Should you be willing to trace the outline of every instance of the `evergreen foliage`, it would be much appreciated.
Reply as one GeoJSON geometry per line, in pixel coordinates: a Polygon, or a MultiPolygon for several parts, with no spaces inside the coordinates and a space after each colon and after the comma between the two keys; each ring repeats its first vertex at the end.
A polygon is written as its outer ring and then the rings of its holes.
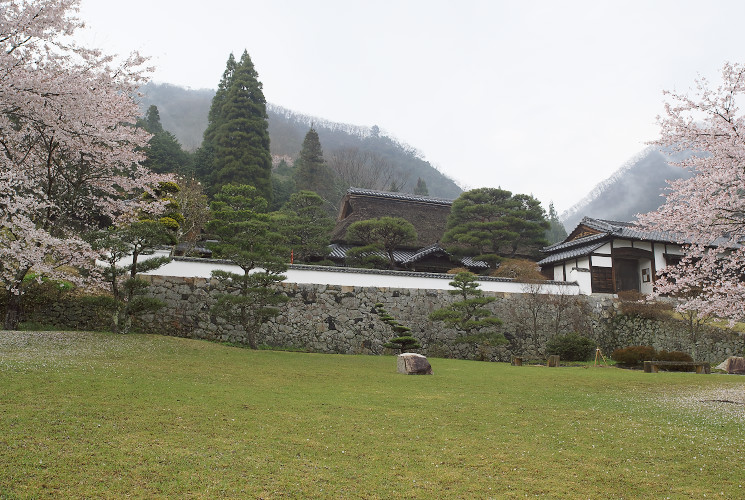
{"type": "Polygon", "coordinates": [[[582,336],[575,332],[572,332],[567,334],[555,336],[548,341],[546,345],[546,355],[559,355],[561,360],[572,361],[589,361],[596,350],[596,344],[589,338],[582,336]]]}
{"type": "Polygon", "coordinates": [[[420,177],[417,180],[416,186],[414,189],[413,194],[421,196],[429,196],[429,193],[426,182],[420,177]]]}
{"type": "Polygon", "coordinates": [[[329,254],[330,232],[334,226],[334,222],[323,208],[324,202],[316,193],[309,191],[301,191],[291,195],[289,200],[274,217],[281,233],[285,236],[293,254],[295,262],[309,262],[325,258],[329,254]]]}
{"type": "Polygon", "coordinates": [[[225,287],[227,293],[220,294],[213,309],[214,313],[240,324],[245,329],[250,348],[258,348],[258,333],[262,324],[279,313],[277,306],[287,301],[287,297],[275,289],[274,285],[284,280],[289,254],[284,238],[274,230],[270,215],[266,213],[267,203],[254,186],[229,184],[223,186],[211,205],[212,219],[208,224],[208,229],[219,238],[219,242],[210,245],[216,257],[228,259],[243,270],[242,274],[223,271],[213,271],[212,275],[225,287]]]}
{"type": "Polygon", "coordinates": [[[158,108],[152,104],[148,109],[144,118],[139,121],[138,125],[142,127],[152,135],[145,150],[146,159],[141,163],[155,173],[175,173],[183,175],[192,174],[193,164],[191,155],[182,149],[181,145],[174,135],[164,129],[161,123],[158,108]]]}
{"type": "Polygon", "coordinates": [[[486,306],[496,300],[496,298],[484,296],[477,281],[477,276],[469,272],[459,272],[449,284],[455,290],[448,290],[449,294],[456,296],[460,299],[447,307],[439,309],[430,314],[429,319],[435,321],[443,321],[448,327],[456,329],[460,334],[457,341],[461,343],[472,343],[491,346],[495,346],[507,343],[506,339],[501,333],[495,332],[492,328],[501,324],[501,320],[492,314],[486,306]]]}
{"type": "Polygon", "coordinates": [[[215,194],[226,184],[247,184],[255,187],[264,199],[271,200],[272,196],[271,172],[272,166],[266,108],[266,102],[258,75],[248,54],[246,50],[238,63],[231,54],[211,106],[209,114],[209,123],[204,135],[203,150],[198,156],[199,165],[196,172],[207,182],[209,194],[215,194]]]}
{"type": "Polygon", "coordinates": [[[298,160],[295,163],[294,177],[296,189],[315,192],[323,199],[327,209],[330,213],[336,212],[343,191],[337,186],[336,177],[333,171],[327,166],[318,134],[312,126],[305,136],[298,160]]]}
{"type": "Polygon", "coordinates": [[[400,217],[386,217],[364,220],[353,223],[348,227],[346,238],[349,243],[361,243],[365,245],[364,252],[368,253],[382,250],[388,258],[390,267],[395,269],[396,265],[393,251],[402,246],[416,241],[418,235],[413,225],[405,219],[400,217]]]}
{"type": "Polygon", "coordinates": [[[289,201],[290,197],[296,190],[294,175],[294,170],[283,158],[279,163],[272,171],[272,189],[273,197],[269,208],[274,211],[279,210],[283,205],[289,201]]]}
{"type": "Polygon", "coordinates": [[[383,322],[389,326],[397,336],[391,339],[382,346],[387,348],[399,350],[401,354],[421,348],[421,345],[417,339],[410,334],[411,328],[404,326],[387,313],[382,303],[376,303],[375,307],[375,311],[383,322]]]}
{"type": "Polygon", "coordinates": [[[138,220],[119,226],[114,226],[89,233],[87,237],[93,249],[101,252],[106,265],[103,271],[105,280],[109,284],[114,302],[113,324],[115,332],[129,333],[134,316],[139,314],[156,310],[164,305],[160,301],[143,295],[149,284],[138,277],[138,273],[145,272],[159,268],[171,259],[167,257],[152,258],[141,260],[142,256],[151,255],[158,246],[176,244],[176,235],[183,220],[179,205],[174,198],[180,190],[174,182],[161,182],[149,193],[142,197],[157,207],[148,212],[147,207],[141,211],[138,220]],[[131,257],[131,264],[121,267],[120,260],[131,257]]]}
{"type": "Polygon", "coordinates": [[[503,257],[528,256],[537,256],[539,249],[546,245],[544,234],[549,225],[539,201],[532,196],[520,194],[513,195],[508,191],[497,188],[479,188],[464,193],[454,201],[447,223],[447,229],[442,240],[448,247],[448,251],[456,255],[469,255],[486,262],[493,268],[503,257]]]}
{"type": "Polygon", "coordinates": [[[550,246],[551,245],[562,241],[566,239],[568,235],[566,229],[559,219],[558,215],[554,207],[553,202],[550,202],[547,219],[548,219],[549,226],[545,234],[545,238],[550,246]]]}

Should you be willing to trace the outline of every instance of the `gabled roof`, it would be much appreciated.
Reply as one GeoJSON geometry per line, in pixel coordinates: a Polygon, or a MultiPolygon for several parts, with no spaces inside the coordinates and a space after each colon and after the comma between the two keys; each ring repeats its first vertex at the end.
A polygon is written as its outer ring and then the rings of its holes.
{"type": "Polygon", "coordinates": [[[642,231],[635,223],[614,221],[584,217],[577,226],[564,241],[544,248],[540,251],[549,255],[537,263],[540,265],[544,265],[589,255],[605,243],[613,239],[628,239],[633,240],[682,244],[683,242],[681,236],[670,232],[656,231],[642,231]]]}
{"type": "MultiPolygon", "coordinates": [[[[427,247],[416,250],[394,250],[393,254],[394,260],[397,264],[408,265],[421,261],[425,257],[439,253],[446,256],[450,257],[450,254],[437,244],[434,244],[427,247]]],[[[339,244],[330,244],[330,258],[342,260],[346,258],[347,252],[354,247],[353,245],[339,244]]],[[[473,260],[471,257],[463,257],[459,262],[463,265],[469,268],[487,268],[488,266],[485,262],[473,260]]],[[[388,258],[387,254],[379,250],[376,254],[386,259],[388,258]]],[[[454,262],[459,260],[454,258],[454,262]]]]}
{"type": "Polygon", "coordinates": [[[374,190],[360,188],[350,187],[346,193],[349,194],[359,196],[363,196],[396,200],[400,200],[421,203],[434,204],[452,206],[453,200],[416,195],[407,193],[378,191],[374,190]]]}

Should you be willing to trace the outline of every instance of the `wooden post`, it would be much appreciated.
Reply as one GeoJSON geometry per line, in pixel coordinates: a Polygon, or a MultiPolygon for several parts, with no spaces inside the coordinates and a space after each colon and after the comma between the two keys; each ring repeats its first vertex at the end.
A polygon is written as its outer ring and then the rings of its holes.
{"type": "Polygon", "coordinates": [[[560,359],[559,355],[550,355],[548,359],[547,366],[550,367],[558,367],[560,359]]]}

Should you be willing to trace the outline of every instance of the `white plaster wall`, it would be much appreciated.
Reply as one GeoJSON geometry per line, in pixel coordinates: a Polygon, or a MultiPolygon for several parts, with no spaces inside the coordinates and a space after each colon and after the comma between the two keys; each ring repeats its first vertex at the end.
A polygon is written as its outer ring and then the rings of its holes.
{"type": "Polygon", "coordinates": [[[588,270],[578,270],[575,266],[568,275],[568,282],[576,282],[579,286],[579,293],[581,294],[588,295],[592,293],[591,282],[591,274],[588,267],[588,270]]]}
{"type": "Polygon", "coordinates": [[[628,248],[632,247],[632,242],[628,240],[622,240],[618,239],[620,240],[614,240],[613,243],[613,248],[628,248]]]}
{"type": "MultiPolygon", "coordinates": [[[[346,271],[326,271],[314,269],[291,268],[284,274],[288,277],[285,282],[303,284],[323,284],[347,286],[392,288],[437,289],[444,290],[452,288],[449,284],[453,277],[410,276],[404,273],[398,274],[393,274],[346,271]]],[[[191,277],[210,278],[212,270],[218,269],[238,273],[242,272],[238,266],[208,262],[199,262],[174,260],[169,263],[145,274],[164,276],[191,277]]],[[[481,290],[494,292],[515,293],[525,293],[530,285],[518,282],[492,281],[479,281],[481,290]]],[[[575,295],[579,294],[579,287],[567,284],[540,284],[540,293],[564,294],[575,295]]]]}
{"type": "Polygon", "coordinates": [[[651,271],[651,259],[639,259],[639,266],[638,271],[639,275],[640,291],[643,294],[648,294],[652,293],[653,289],[653,285],[651,271]],[[650,277],[650,281],[645,283],[642,279],[642,269],[647,269],[650,277]]]}
{"type": "Polygon", "coordinates": [[[564,264],[560,264],[562,265],[555,265],[554,268],[554,275],[553,279],[557,281],[563,281],[564,279],[564,264]]]}
{"type": "Polygon", "coordinates": [[[667,266],[667,262],[664,256],[665,253],[679,255],[684,255],[684,252],[681,246],[668,244],[655,243],[654,248],[655,267],[658,272],[662,269],[667,266]]]}
{"type": "Polygon", "coordinates": [[[600,247],[595,251],[597,253],[606,254],[610,255],[612,251],[612,247],[611,242],[607,242],[600,247]]]}
{"type": "Polygon", "coordinates": [[[612,258],[610,257],[598,256],[593,256],[592,259],[592,265],[595,267],[612,267],[612,258]]]}
{"type": "Polygon", "coordinates": [[[633,245],[634,247],[640,249],[650,251],[652,250],[652,244],[651,242],[641,241],[635,241],[633,245]]]}

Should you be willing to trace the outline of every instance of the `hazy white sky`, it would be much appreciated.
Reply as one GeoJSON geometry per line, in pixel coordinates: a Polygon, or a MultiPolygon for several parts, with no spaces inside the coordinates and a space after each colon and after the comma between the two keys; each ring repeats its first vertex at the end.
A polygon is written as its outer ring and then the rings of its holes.
{"type": "Polygon", "coordinates": [[[552,200],[560,213],[571,206],[657,136],[656,116],[663,111],[662,89],[687,90],[700,74],[715,80],[724,61],[745,61],[745,36],[737,23],[745,17],[745,1],[618,1],[342,0],[126,0],[82,0],[81,17],[89,26],[83,38],[87,44],[123,55],[135,50],[152,57],[153,80],[195,88],[216,88],[231,50],[238,57],[247,48],[256,68],[268,102],[336,122],[375,126],[422,151],[426,159],[466,188],[499,186],[514,192],[533,194],[547,206],[552,200]]]}

